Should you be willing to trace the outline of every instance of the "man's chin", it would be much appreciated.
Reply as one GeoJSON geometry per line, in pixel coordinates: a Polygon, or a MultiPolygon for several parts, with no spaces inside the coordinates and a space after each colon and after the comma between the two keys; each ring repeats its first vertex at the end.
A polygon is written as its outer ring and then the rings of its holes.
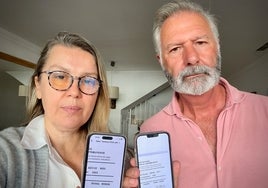
{"type": "Polygon", "coordinates": [[[194,83],[190,84],[183,84],[180,86],[178,86],[172,85],[172,88],[177,92],[181,94],[183,94],[195,96],[199,96],[204,94],[214,87],[214,85],[207,85],[200,83],[194,83]]]}
{"type": "Polygon", "coordinates": [[[206,93],[207,92],[209,91],[205,91],[199,92],[200,91],[189,92],[177,91],[175,90],[177,93],[185,95],[196,96],[200,96],[206,93]]]}

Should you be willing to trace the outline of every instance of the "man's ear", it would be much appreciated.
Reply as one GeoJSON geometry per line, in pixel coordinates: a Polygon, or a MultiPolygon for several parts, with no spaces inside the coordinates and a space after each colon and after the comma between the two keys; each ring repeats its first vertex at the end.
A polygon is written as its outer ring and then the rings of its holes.
{"type": "Polygon", "coordinates": [[[156,54],[156,57],[159,63],[160,63],[160,55],[158,54],[156,54]]]}
{"type": "Polygon", "coordinates": [[[160,54],[156,54],[156,56],[160,65],[163,71],[164,70],[165,70],[162,59],[160,54]]]}

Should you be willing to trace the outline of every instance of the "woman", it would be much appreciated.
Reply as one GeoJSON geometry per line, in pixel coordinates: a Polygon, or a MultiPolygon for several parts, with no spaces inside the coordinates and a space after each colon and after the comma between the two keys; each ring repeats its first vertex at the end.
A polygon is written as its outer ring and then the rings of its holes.
{"type": "Polygon", "coordinates": [[[81,186],[81,178],[86,139],[87,134],[93,131],[104,132],[108,132],[107,124],[109,113],[109,102],[108,89],[105,72],[99,55],[95,47],[86,40],[78,35],[65,32],[60,32],[56,37],[48,42],[42,51],[35,70],[32,76],[31,81],[30,95],[27,108],[29,120],[26,127],[8,128],[0,132],[0,187],[77,187],[81,186]]]}

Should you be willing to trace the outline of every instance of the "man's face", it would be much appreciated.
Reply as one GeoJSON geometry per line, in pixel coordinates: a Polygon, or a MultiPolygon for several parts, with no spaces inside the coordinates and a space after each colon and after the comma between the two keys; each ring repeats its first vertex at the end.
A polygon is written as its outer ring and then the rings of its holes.
{"type": "Polygon", "coordinates": [[[182,12],[174,15],[169,18],[163,23],[160,34],[160,43],[161,41],[159,60],[164,71],[171,85],[175,91],[186,94],[195,95],[200,95],[208,91],[218,83],[220,76],[221,59],[216,40],[206,20],[198,14],[190,12],[182,12]]]}

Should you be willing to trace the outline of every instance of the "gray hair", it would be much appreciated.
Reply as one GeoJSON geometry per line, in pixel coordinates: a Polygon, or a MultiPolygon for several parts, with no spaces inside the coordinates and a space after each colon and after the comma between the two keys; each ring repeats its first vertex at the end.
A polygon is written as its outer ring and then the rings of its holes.
{"type": "Polygon", "coordinates": [[[153,26],[153,41],[156,53],[160,55],[160,45],[161,47],[160,34],[161,28],[166,19],[167,19],[171,16],[177,13],[188,11],[189,12],[194,12],[199,14],[203,16],[207,21],[211,29],[217,43],[218,48],[218,52],[220,51],[219,42],[219,34],[217,26],[215,17],[213,15],[206,11],[199,5],[195,3],[185,0],[177,0],[179,1],[174,1],[166,4],[161,7],[156,13],[156,14],[153,26]]]}

